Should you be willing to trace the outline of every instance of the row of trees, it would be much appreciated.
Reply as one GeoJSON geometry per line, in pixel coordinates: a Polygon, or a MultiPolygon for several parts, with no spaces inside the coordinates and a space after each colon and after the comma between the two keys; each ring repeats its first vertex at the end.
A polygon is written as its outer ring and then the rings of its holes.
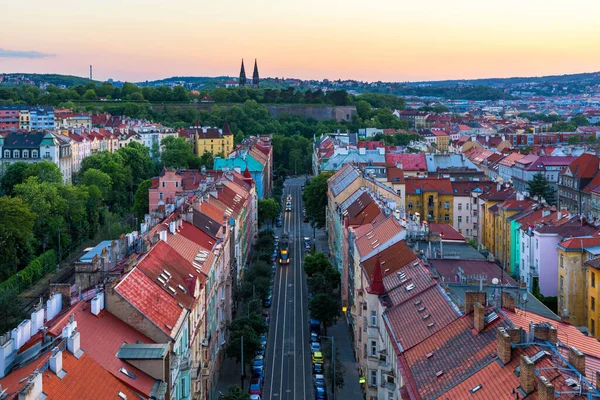
{"type": "Polygon", "coordinates": [[[328,200],[327,193],[328,189],[327,180],[331,177],[332,173],[328,172],[324,172],[319,175],[311,179],[305,186],[303,193],[303,200],[305,205],[307,217],[312,226],[317,228],[322,229],[326,226],[326,210],[328,206],[328,200]]]}
{"type": "MultiPolygon", "coordinates": [[[[309,307],[311,318],[319,319],[327,335],[327,328],[336,323],[341,314],[340,290],[341,276],[339,271],[332,266],[325,255],[319,252],[314,252],[305,258],[304,263],[304,269],[307,276],[307,280],[308,290],[310,298],[309,307]]],[[[340,361],[338,352],[336,349],[336,367],[334,371],[330,362],[332,359],[332,349],[329,341],[323,348],[324,352],[325,372],[326,378],[332,386],[334,379],[334,372],[336,386],[340,388],[344,386],[344,380],[345,370],[343,365],[340,361]]]]}

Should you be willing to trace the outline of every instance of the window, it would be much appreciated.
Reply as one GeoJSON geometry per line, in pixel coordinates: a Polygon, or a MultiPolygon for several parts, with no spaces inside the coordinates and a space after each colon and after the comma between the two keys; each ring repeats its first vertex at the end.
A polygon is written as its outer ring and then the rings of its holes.
{"type": "Polygon", "coordinates": [[[377,354],[377,345],[376,341],[371,341],[371,356],[375,357],[377,354]]]}
{"type": "Polygon", "coordinates": [[[13,150],[13,158],[19,158],[19,151],[17,150],[13,150]]]}
{"type": "Polygon", "coordinates": [[[376,325],[377,327],[377,316],[375,311],[371,311],[371,326],[375,327],[376,325]]]}
{"type": "Polygon", "coordinates": [[[445,222],[449,222],[450,220],[449,215],[447,214],[445,214],[444,219],[445,222]]]}
{"type": "Polygon", "coordinates": [[[413,203],[412,202],[408,202],[408,209],[411,210],[412,210],[413,206],[413,203]]]}
{"type": "Polygon", "coordinates": [[[186,383],[186,379],[184,376],[181,380],[181,389],[182,397],[186,397],[189,395],[188,390],[189,389],[186,383]]]}
{"type": "Polygon", "coordinates": [[[23,153],[23,158],[27,159],[28,157],[29,159],[29,152],[28,150],[24,150],[23,153]]]}
{"type": "Polygon", "coordinates": [[[371,377],[370,382],[371,386],[377,386],[377,371],[370,371],[371,375],[371,377]]]}
{"type": "Polygon", "coordinates": [[[367,355],[367,344],[365,343],[364,345],[363,354],[366,358],[367,355]]]}
{"type": "Polygon", "coordinates": [[[466,229],[466,235],[469,236],[469,229],[466,229]]]}
{"type": "Polygon", "coordinates": [[[163,200],[163,194],[161,191],[159,194],[159,199],[162,200],[163,200]]]}
{"type": "Polygon", "coordinates": [[[49,151],[47,151],[46,150],[45,155],[44,157],[46,158],[50,158],[51,156],[49,151]]]}
{"type": "Polygon", "coordinates": [[[560,267],[563,268],[564,268],[564,256],[562,253],[560,256],[560,267]]]}
{"type": "Polygon", "coordinates": [[[458,211],[461,211],[462,209],[462,203],[458,203],[457,207],[458,211]]]}
{"type": "Polygon", "coordinates": [[[459,224],[462,223],[462,216],[458,216],[458,222],[459,224]]]}
{"type": "Polygon", "coordinates": [[[450,207],[450,203],[449,202],[445,202],[444,204],[444,208],[447,209],[451,208],[450,207]]]}
{"type": "Polygon", "coordinates": [[[4,153],[4,158],[10,158],[10,150],[5,150],[4,153]]]}
{"type": "Polygon", "coordinates": [[[591,301],[590,306],[591,311],[595,311],[595,298],[593,297],[591,297],[591,301]]]}
{"type": "Polygon", "coordinates": [[[468,212],[469,209],[469,203],[466,203],[465,208],[468,212]]]}
{"type": "Polygon", "coordinates": [[[560,276],[560,283],[559,288],[561,293],[563,292],[564,288],[564,276],[560,276]]]}
{"type": "Polygon", "coordinates": [[[469,222],[469,218],[470,217],[466,216],[466,221],[467,225],[469,222]]]}
{"type": "Polygon", "coordinates": [[[595,282],[595,273],[593,272],[591,272],[590,279],[590,283],[592,288],[595,288],[596,287],[595,282]]]}
{"type": "Polygon", "coordinates": [[[538,249],[539,245],[539,239],[536,239],[536,251],[538,249]]]}
{"type": "Polygon", "coordinates": [[[177,189],[178,185],[178,182],[175,182],[175,186],[177,189]]]}
{"type": "Polygon", "coordinates": [[[163,189],[165,187],[165,183],[163,180],[162,185],[163,189]]]}

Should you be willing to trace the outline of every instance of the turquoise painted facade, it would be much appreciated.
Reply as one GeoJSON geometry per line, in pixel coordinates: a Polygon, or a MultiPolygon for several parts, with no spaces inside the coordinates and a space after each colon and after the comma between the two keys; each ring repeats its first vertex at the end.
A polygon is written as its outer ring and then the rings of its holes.
{"type": "Polygon", "coordinates": [[[519,273],[521,266],[520,267],[521,253],[521,245],[520,225],[517,220],[510,220],[510,254],[511,276],[517,280],[520,278],[519,273]]]}
{"type": "Polygon", "coordinates": [[[176,355],[170,359],[171,366],[170,370],[171,392],[172,398],[179,400],[189,400],[192,398],[191,377],[191,369],[193,364],[191,360],[191,353],[189,345],[190,344],[189,313],[188,313],[183,324],[176,337],[173,347],[173,351],[176,355]]]}
{"type": "Polygon", "coordinates": [[[265,199],[265,174],[267,170],[266,166],[262,164],[254,158],[248,153],[242,153],[233,158],[224,158],[216,157],[214,160],[214,170],[221,170],[227,168],[232,169],[239,168],[242,173],[244,172],[247,167],[255,182],[257,198],[261,199],[265,199]]]}

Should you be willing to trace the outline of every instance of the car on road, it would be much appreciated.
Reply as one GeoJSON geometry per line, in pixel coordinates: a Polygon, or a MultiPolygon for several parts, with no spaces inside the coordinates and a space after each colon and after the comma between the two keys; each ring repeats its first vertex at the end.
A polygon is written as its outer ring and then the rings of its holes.
{"type": "Polygon", "coordinates": [[[315,387],[325,387],[325,378],[323,374],[315,374],[313,377],[315,387]]]}
{"type": "Polygon", "coordinates": [[[279,218],[279,220],[277,220],[276,225],[276,227],[282,227],[282,222],[279,218]]]}
{"type": "Polygon", "coordinates": [[[315,399],[318,400],[327,400],[327,396],[326,391],[324,387],[315,387],[315,399]]]}
{"type": "Polygon", "coordinates": [[[263,306],[266,307],[270,307],[272,302],[272,294],[268,294],[267,297],[264,298],[263,302],[263,306]]]}
{"type": "Polygon", "coordinates": [[[270,319],[269,312],[267,311],[263,311],[262,314],[263,317],[265,322],[265,325],[269,326],[270,319]]]}
{"type": "Polygon", "coordinates": [[[291,201],[287,201],[285,207],[285,211],[287,212],[291,211],[292,207],[291,201]]]}
{"type": "Polygon", "coordinates": [[[266,335],[261,335],[259,338],[260,343],[262,346],[266,346],[267,342],[267,340],[266,335]]]}
{"type": "Polygon", "coordinates": [[[319,363],[315,363],[317,364],[313,364],[313,373],[316,374],[323,374],[323,364],[319,363]]]}
{"type": "Polygon", "coordinates": [[[250,395],[250,400],[261,400],[261,399],[260,395],[250,395]]]}
{"type": "Polygon", "coordinates": [[[264,366],[264,356],[260,355],[258,356],[256,356],[253,362],[253,373],[256,374],[262,374],[264,366]]]}
{"type": "Polygon", "coordinates": [[[292,200],[293,199],[291,194],[287,196],[287,201],[291,202],[292,200]]]}
{"type": "Polygon", "coordinates": [[[261,383],[259,379],[257,378],[252,378],[250,382],[249,393],[249,394],[253,395],[252,394],[260,395],[262,394],[261,383]]]}
{"type": "Polygon", "coordinates": [[[312,353],[312,360],[313,364],[322,364],[323,362],[323,357],[322,352],[318,351],[312,353]]]}
{"type": "Polygon", "coordinates": [[[311,342],[310,346],[311,350],[312,353],[319,352],[321,352],[321,346],[319,342],[311,342]]]}
{"type": "Polygon", "coordinates": [[[310,342],[319,342],[320,340],[320,338],[317,332],[310,332],[310,342]]]}

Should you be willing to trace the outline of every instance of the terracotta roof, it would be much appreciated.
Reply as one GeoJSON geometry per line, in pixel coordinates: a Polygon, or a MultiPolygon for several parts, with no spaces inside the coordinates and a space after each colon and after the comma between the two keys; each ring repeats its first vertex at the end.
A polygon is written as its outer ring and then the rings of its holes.
{"type": "Polygon", "coordinates": [[[586,178],[593,178],[597,173],[599,169],[600,165],[600,158],[592,154],[587,153],[583,153],[568,165],[562,172],[563,173],[568,169],[575,178],[585,179],[586,178]]]}
{"type": "Polygon", "coordinates": [[[349,225],[361,225],[365,223],[369,223],[373,221],[381,212],[380,208],[376,202],[372,201],[365,206],[356,216],[349,219],[349,225]]]}
{"type": "Polygon", "coordinates": [[[460,242],[465,242],[465,237],[457,231],[452,226],[448,224],[436,223],[430,223],[429,228],[430,232],[434,233],[443,234],[443,242],[455,241],[460,242]]]}
{"type": "Polygon", "coordinates": [[[149,250],[138,263],[138,268],[178,302],[187,308],[192,309],[195,301],[194,296],[197,284],[196,271],[192,264],[183,257],[164,241],[160,240],[149,250]]]}
{"type": "Polygon", "coordinates": [[[596,174],[594,177],[583,189],[584,192],[588,193],[592,192],[597,194],[600,193],[600,174],[596,174]]]}
{"type": "Polygon", "coordinates": [[[483,283],[490,285],[495,277],[505,285],[517,287],[518,286],[514,279],[508,274],[503,272],[496,263],[483,260],[453,259],[429,259],[430,264],[438,272],[440,276],[444,277],[444,281],[448,283],[461,283],[460,276],[464,278],[470,277],[469,281],[475,281],[479,282],[479,277],[483,277],[483,283]]]}
{"type": "Polygon", "coordinates": [[[397,220],[392,216],[390,216],[378,224],[373,224],[372,228],[364,232],[361,231],[362,234],[359,238],[358,233],[355,241],[355,245],[361,258],[365,256],[378,248],[378,247],[383,246],[392,238],[399,233],[404,230],[397,220]]]}
{"type": "Polygon", "coordinates": [[[229,217],[225,214],[224,210],[215,205],[216,201],[211,195],[209,202],[200,202],[199,207],[201,212],[209,217],[215,221],[223,221],[229,217]]]}
{"type": "Polygon", "coordinates": [[[400,304],[386,310],[385,315],[389,321],[390,327],[402,347],[404,352],[436,332],[442,329],[461,315],[451,303],[439,285],[435,285],[416,294],[408,300],[400,304]]]}
{"type": "Polygon", "coordinates": [[[404,171],[427,171],[427,166],[426,161],[425,154],[401,153],[390,153],[385,155],[385,160],[388,166],[395,166],[399,163],[401,163],[401,169],[404,171]]]}
{"type": "Polygon", "coordinates": [[[398,267],[395,263],[393,268],[389,268],[387,262],[383,265],[385,277],[384,278],[384,284],[387,294],[385,300],[389,307],[400,304],[410,299],[436,284],[429,272],[420,260],[416,259],[398,267]]]}
{"type": "Polygon", "coordinates": [[[517,161],[525,157],[525,155],[520,153],[514,152],[505,157],[504,159],[500,161],[500,164],[511,167],[517,161]]]}
{"type": "Polygon", "coordinates": [[[77,329],[80,333],[81,348],[101,366],[115,377],[140,393],[149,396],[152,390],[155,379],[115,356],[122,343],[156,343],[151,339],[147,337],[106,310],[101,311],[97,316],[91,313],[91,306],[89,302],[80,301],[57,319],[48,330],[48,335],[56,337],[62,335],[62,330],[69,321],[70,315],[74,315],[75,321],[77,321],[77,329]],[[135,380],[120,372],[120,368],[125,368],[136,376],[135,380]]]}
{"type": "Polygon", "coordinates": [[[426,192],[436,192],[439,194],[445,194],[452,195],[453,191],[450,179],[444,178],[439,179],[437,178],[406,178],[406,194],[418,194],[426,192]]]}
{"type": "Polygon", "coordinates": [[[416,260],[416,257],[410,248],[409,248],[404,240],[402,240],[387,248],[370,258],[363,261],[362,266],[370,282],[373,275],[377,258],[379,257],[382,268],[382,273],[385,283],[385,278],[399,269],[416,260]]]}
{"type": "Polygon", "coordinates": [[[559,243],[558,246],[565,250],[581,250],[588,247],[593,247],[600,246],[600,237],[587,238],[583,238],[572,238],[559,243]]]}
{"type": "Polygon", "coordinates": [[[217,222],[201,212],[193,209],[193,225],[195,226],[210,236],[216,239],[221,228],[222,227],[221,222],[217,222]]]}
{"type": "Polygon", "coordinates": [[[212,237],[206,233],[202,230],[191,224],[187,222],[183,221],[178,234],[195,243],[203,249],[210,251],[212,250],[216,242],[215,238],[212,237]]]}
{"type": "Polygon", "coordinates": [[[139,268],[134,268],[115,286],[115,290],[134,307],[151,321],[163,332],[172,337],[176,334],[183,319],[187,311],[181,306],[180,306],[175,298],[168,294],[148,277],[139,268]]]}
{"type": "Polygon", "coordinates": [[[408,364],[410,371],[410,378],[416,387],[421,399],[433,399],[437,398],[492,362],[496,349],[496,330],[498,326],[508,327],[507,323],[500,318],[490,324],[482,331],[478,333],[473,331],[473,314],[471,313],[456,320],[407,351],[402,355],[408,364]]]}
{"type": "Polygon", "coordinates": [[[387,177],[387,181],[394,184],[400,184],[405,182],[403,170],[399,168],[393,167],[388,167],[386,170],[387,177]]]}

